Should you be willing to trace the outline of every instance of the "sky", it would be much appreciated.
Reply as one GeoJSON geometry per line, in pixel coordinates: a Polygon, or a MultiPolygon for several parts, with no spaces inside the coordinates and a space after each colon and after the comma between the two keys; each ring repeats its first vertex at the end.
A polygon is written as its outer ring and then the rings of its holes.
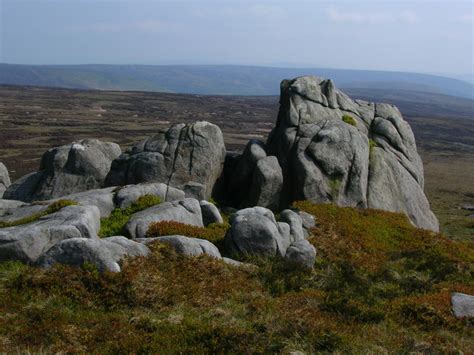
{"type": "Polygon", "coordinates": [[[365,1],[265,0],[261,1],[227,0],[154,0],[0,0],[0,62],[20,64],[230,64],[387,70],[432,73],[473,74],[473,54],[474,0],[468,1],[365,1]]]}

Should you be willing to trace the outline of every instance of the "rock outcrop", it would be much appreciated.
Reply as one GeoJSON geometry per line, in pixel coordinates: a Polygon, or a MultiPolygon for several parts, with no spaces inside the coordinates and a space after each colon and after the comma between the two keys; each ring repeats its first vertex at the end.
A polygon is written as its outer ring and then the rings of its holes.
{"type": "Polygon", "coordinates": [[[29,202],[36,200],[48,200],[79,192],[100,188],[103,186],[106,177],[109,172],[112,161],[120,155],[121,149],[116,143],[104,142],[94,139],[85,139],[76,142],[49,150],[42,157],[39,171],[25,176],[14,182],[4,193],[4,198],[29,202]]]}
{"type": "Polygon", "coordinates": [[[203,199],[207,199],[211,197],[216,180],[221,176],[226,152],[221,130],[216,125],[203,121],[191,124],[177,124],[135,145],[113,162],[107,181],[107,186],[119,186],[144,182],[159,182],[185,191],[187,196],[203,199]]]}
{"type": "Polygon", "coordinates": [[[44,216],[33,222],[17,226],[4,228],[0,228],[0,261],[13,260],[18,260],[28,263],[33,263],[44,253],[56,244],[66,239],[75,238],[97,238],[97,233],[100,226],[100,213],[97,207],[93,206],[67,206],[55,213],[44,216]]]}
{"type": "Polygon", "coordinates": [[[353,206],[386,210],[405,213],[417,227],[438,231],[438,221],[430,209],[429,203],[423,191],[424,184],[422,163],[417,151],[413,132],[396,107],[392,105],[353,100],[335,88],[331,80],[325,80],[315,77],[301,77],[293,80],[284,80],[281,85],[280,108],[276,125],[269,136],[266,148],[267,154],[276,156],[282,169],[284,181],[281,202],[281,206],[286,206],[294,200],[310,200],[314,202],[333,202],[343,206],[353,206]]]}
{"type": "Polygon", "coordinates": [[[146,195],[150,195],[159,197],[163,201],[171,201],[183,199],[186,197],[184,191],[168,186],[162,183],[142,183],[135,185],[127,185],[117,189],[117,192],[115,196],[115,201],[118,207],[122,209],[129,207],[132,203],[136,201],[141,197],[146,195]]]}
{"type": "Polygon", "coordinates": [[[0,197],[1,199],[5,191],[10,185],[10,180],[8,171],[5,165],[4,164],[0,162],[0,197]]]}

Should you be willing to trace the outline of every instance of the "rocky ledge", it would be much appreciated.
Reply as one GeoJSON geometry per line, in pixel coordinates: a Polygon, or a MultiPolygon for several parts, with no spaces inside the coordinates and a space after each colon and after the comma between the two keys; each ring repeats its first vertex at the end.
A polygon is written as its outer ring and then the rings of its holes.
{"type": "Polygon", "coordinates": [[[292,201],[303,200],[362,208],[372,208],[404,213],[416,227],[437,231],[438,224],[423,190],[424,183],[422,162],[417,152],[413,131],[395,106],[354,100],[335,88],[332,81],[313,77],[301,77],[281,82],[280,109],[276,124],[266,143],[251,140],[241,154],[226,152],[222,132],[216,125],[206,122],[176,125],[134,145],[123,153],[118,145],[93,139],[83,140],[49,150],[44,154],[38,171],[21,178],[11,184],[5,166],[0,163],[0,233],[0,260],[17,260],[45,267],[60,263],[76,266],[91,262],[101,271],[119,272],[121,263],[128,257],[147,257],[150,243],[157,242],[166,243],[179,253],[190,256],[206,255],[238,267],[247,266],[236,260],[249,255],[261,257],[280,258],[298,267],[311,268],[315,262],[316,250],[307,239],[316,221],[301,211],[291,209],[292,201]],[[115,218],[122,223],[120,234],[99,238],[100,228],[107,218],[115,218]],[[222,241],[214,245],[211,241],[194,237],[205,231],[224,232],[222,241]],[[176,234],[177,226],[190,233],[176,234]],[[168,225],[168,233],[159,228],[164,223],[168,225]],[[215,199],[220,208],[206,200],[215,199]]]}

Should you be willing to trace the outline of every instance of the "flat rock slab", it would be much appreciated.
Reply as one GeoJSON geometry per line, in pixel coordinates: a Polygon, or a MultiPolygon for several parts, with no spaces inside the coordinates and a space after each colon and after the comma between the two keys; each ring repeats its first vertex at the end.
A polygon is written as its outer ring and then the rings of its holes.
{"type": "Polygon", "coordinates": [[[183,199],[186,197],[184,191],[174,188],[163,183],[142,183],[135,185],[127,185],[120,188],[117,192],[115,199],[117,206],[122,209],[129,207],[130,205],[141,197],[147,195],[151,195],[159,197],[163,201],[171,201],[183,199]]]}
{"type": "Polygon", "coordinates": [[[49,268],[58,263],[79,267],[87,263],[94,265],[101,272],[107,271],[114,272],[121,272],[121,261],[126,257],[147,256],[150,252],[149,248],[145,245],[128,239],[122,236],[115,236],[102,239],[74,238],[64,240],[54,246],[39,258],[37,265],[41,267],[49,268]]]}
{"type": "Polygon", "coordinates": [[[100,227],[100,214],[98,208],[94,206],[68,206],[55,213],[45,216],[34,222],[22,225],[0,229],[0,261],[13,260],[18,260],[27,263],[33,263],[45,252],[55,245],[63,240],[73,238],[97,238],[97,233],[100,227]]]}
{"type": "Polygon", "coordinates": [[[451,297],[452,309],[454,314],[456,318],[474,318],[474,296],[469,295],[461,293],[453,293],[451,297]]]}
{"type": "Polygon", "coordinates": [[[159,242],[167,244],[171,246],[175,249],[178,254],[189,256],[199,256],[204,254],[218,259],[222,258],[220,253],[218,249],[215,245],[208,241],[203,239],[193,238],[188,237],[180,235],[170,235],[172,236],[167,236],[152,238],[143,238],[136,240],[142,243],[147,244],[155,242],[159,242]]]}
{"type": "Polygon", "coordinates": [[[200,205],[198,201],[192,198],[185,198],[187,199],[169,202],[165,202],[142,211],[135,214],[131,217],[125,228],[128,234],[132,239],[139,238],[145,238],[149,227],[153,222],[168,221],[173,221],[200,227],[203,227],[203,223],[200,205]]]}

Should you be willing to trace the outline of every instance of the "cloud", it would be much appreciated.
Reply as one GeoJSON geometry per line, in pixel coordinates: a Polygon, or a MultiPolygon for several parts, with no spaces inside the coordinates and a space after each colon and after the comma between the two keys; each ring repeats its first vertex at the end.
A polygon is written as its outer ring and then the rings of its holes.
{"type": "Polygon", "coordinates": [[[419,19],[417,15],[414,12],[406,10],[401,12],[396,13],[378,12],[367,12],[347,11],[341,10],[337,8],[328,8],[326,12],[329,19],[334,22],[339,22],[359,24],[372,24],[389,23],[416,23],[419,19]]]}

